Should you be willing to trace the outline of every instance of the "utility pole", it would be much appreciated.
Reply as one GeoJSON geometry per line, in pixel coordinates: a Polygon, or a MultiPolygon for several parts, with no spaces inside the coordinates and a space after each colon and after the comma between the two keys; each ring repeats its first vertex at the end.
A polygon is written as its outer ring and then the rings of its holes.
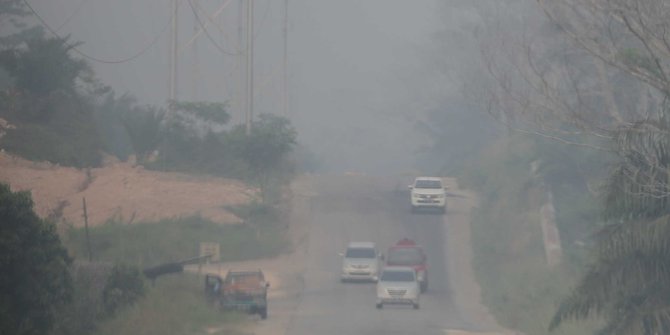
{"type": "MultiPolygon", "coordinates": [[[[199,74],[199,60],[197,39],[194,39],[192,47],[193,54],[192,73],[192,101],[198,101],[199,87],[198,83],[200,75],[199,74]]],[[[197,17],[194,17],[193,25],[193,29],[194,35],[197,34],[200,28],[197,17]]],[[[199,8],[198,5],[198,0],[191,0],[195,9],[199,8]]]]}
{"type": "Polygon", "coordinates": [[[238,32],[238,44],[237,65],[236,69],[237,83],[236,87],[237,91],[236,98],[237,116],[239,117],[240,123],[246,118],[245,116],[247,111],[246,102],[247,102],[246,93],[247,86],[245,73],[246,71],[246,44],[244,32],[245,22],[245,7],[247,3],[247,0],[238,0],[238,14],[237,18],[238,32]]]}
{"type": "Polygon", "coordinates": [[[178,76],[177,78],[178,64],[178,8],[179,0],[172,0],[172,16],[171,25],[170,54],[169,60],[170,66],[169,91],[169,98],[170,102],[176,101],[177,97],[177,84],[178,76]]]}
{"type": "Polygon", "coordinates": [[[254,13],[254,0],[247,0],[247,10],[246,49],[247,62],[246,63],[247,90],[246,95],[247,100],[246,107],[246,134],[250,136],[253,119],[254,86],[253,84],[254,66],[253,62],[254,58],[254,13]]]}
{"type": "Polygon", "coordinates": [[[88,225],[88,221],[87,208],[85,196],[83,199],[82,197],[83,209],[83,214],[85,226],[85,231],[87,248],[88,254],[89,262],[92,262],[92,254],[90,240],[88,225]]]}
{"type": "Polygon", "coordinates": [[[288,16],[289,0],[285,0],[284,7],[283,39],[284,44],[283,47],[283,91],[282,89],[283,115],[284,117],[288,117],[288,79],[288,16]]]}

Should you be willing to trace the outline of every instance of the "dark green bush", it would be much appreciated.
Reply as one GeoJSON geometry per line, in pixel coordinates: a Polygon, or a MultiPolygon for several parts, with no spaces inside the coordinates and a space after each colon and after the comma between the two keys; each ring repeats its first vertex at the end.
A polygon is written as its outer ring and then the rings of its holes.
{"type": "Polygon", "coordinates": [[[120,309],[133,304],[145,295],[145,284],[141,273],[138,268],[122,265],[115,265],[108,278],[102,293],[104,307],[107,314],[111,316],[115,314],[120,309]]]}

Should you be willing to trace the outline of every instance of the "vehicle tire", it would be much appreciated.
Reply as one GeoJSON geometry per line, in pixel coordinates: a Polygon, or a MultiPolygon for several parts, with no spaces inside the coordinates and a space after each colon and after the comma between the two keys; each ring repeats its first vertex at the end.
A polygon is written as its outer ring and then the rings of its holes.
{"type": "Polygon", "coordinates": [[[261,318],[262,320],[263,318],[263,320],[267,318],[267,307],[262,307],[264,308],[259,309],[259,314],[261,318]]]}
{"type": "Polygon", "coordinates": [[[413,309],[415,309],[415,310],[420,308],[420,307],[419,303],[415,303],[414,305],[413,303],[413,309]]]}
{"type": "Polygon", "coordinates": [[[376,306],[377,309],[381,309],[383,308],[383,304],[381,303],[377,303],[376,306]]]}

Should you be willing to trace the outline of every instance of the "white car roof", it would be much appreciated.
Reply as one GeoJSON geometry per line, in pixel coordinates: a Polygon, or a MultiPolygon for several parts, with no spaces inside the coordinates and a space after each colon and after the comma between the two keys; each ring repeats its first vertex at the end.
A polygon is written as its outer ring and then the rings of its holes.
{"type": "Polygon", "coordinates": [[[387,266],[385,267],[384,267],[383,271],[402,271],[415,272],[414,268],[407,266],[387,266]]]}
{"type": "Polygon", "coordinates": [[[368,248],[375,249],[376,247],[375,243],[373,242],[350,242],[347,248],[368,248]]]}
{"type": "Polygon", "coordinates": [[[435,181],[442,181],[442,178],[438,177],[427,177],[423,176],[425,177],[418,177],[414,180],[418,180],[435,181]]]}

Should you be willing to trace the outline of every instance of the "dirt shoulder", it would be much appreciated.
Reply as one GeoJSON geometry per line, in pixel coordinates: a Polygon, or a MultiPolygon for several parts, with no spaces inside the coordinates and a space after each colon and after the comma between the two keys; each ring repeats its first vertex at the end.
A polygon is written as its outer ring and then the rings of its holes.
{"type": "Polygon", "coordinates": [[[444,183],[450,187],[449,192],[451,196],[448,201],[449,205],[448,215],[444,216],[444,222],[446,226],[446,236],[448,268],[451,290],[451,296],[462,315],[468,318],[471,324],[475,325],[480,329],[486,329],[486,332],[475,333],[462,330],[452,330],[449,334],[459,335],[472,334],[497,334],[518,335],[522,334],[502,328],[490,313],[485,305],[481,302],[481,289],[476,279],[472,265],[473,255],[471,244],[471,231],[470,227],[471,217],[471,212],[477,204],[476,194],[467,190],[459,189],[455,179],[446,179],[444,183]]]}
{"type": "Polygon", "coordinates": [[[33,162],[0,152],[0,182],[8,183],[13,191],[26,190],[31,192],[36,213],[43,218],[49,217],[65,221],[75,226],[83,226],[82,199],[86,197],[89,225],[99,225],[112,218],[125,223],[155,221],[163,219],[198,215],[218,223],[239,223],[240,219],[228,211],[223,207],[247,203],[256,195],[256,190],[239,181],[229,179],[210,177],[196,177],[183,174],[152,171],[146,170],[141,166],[128,163],[111,163],[104,167],[84,170],[61,166],[45,162],[33,162]]]}
{"type": "Polygon", "coordinates": [[[215,334],[225,333],[263,335],[284,335],[289,328],[294,312],[299,304],[304,285],[303,275],[305,268],[309,239],[310,217],[310,198],[316,194],[312,188],[312,177],[302,176],[294,181],[291,185],[291,192],[289,220],[290,224],[288,232],[293,250],[289,253],[266,259],[248,261],[188,266],[185,270],[194,273],[204,274],[209,273],[217,274],[223,277],[230,270],[240,271],[261,269],[271,286],[268,292],[269,304],[268,319],[262,321],[256,316],[251,316],[247,321],[235,326],[231,329],[213,326],[210,333],[215,334]]]}

